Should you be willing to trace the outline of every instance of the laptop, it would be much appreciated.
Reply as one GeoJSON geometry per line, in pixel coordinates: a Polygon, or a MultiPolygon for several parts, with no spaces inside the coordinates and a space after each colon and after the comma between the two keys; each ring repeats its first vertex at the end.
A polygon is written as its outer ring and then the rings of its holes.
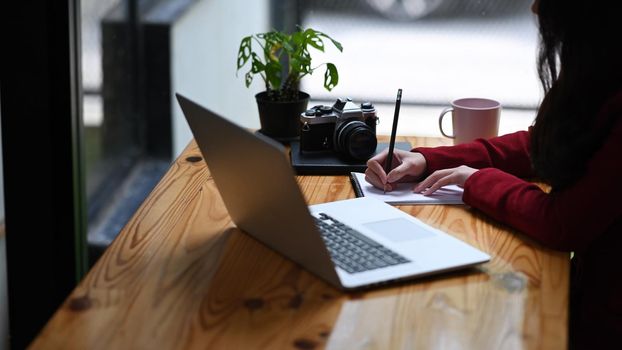
{"type": "Polygon", "coordinates": [[[338,288],[345,290],[351,290],[463,268],[489,261],[489,255],[441,231],[429,226],[412,216],[379,200],[364,197],[308,206],[296,181],[284,147],[270,138],[250,132],[177,93],[175,94],[233,222],[247,234],[338,288]]]}

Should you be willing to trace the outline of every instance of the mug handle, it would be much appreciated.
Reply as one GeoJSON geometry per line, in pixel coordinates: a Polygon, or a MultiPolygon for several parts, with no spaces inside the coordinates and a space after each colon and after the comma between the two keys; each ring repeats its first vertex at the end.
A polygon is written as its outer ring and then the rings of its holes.
{"type": "Polygon", "coordinates": [[[443,117],[449,112],[453,112],[453,107],[446,107],[441,113],[439,117],[439,128],[442,135],[448,138],[454,139],[456,137],[453,135],[449,135],[444,132],[442,124],[443,117]]]}

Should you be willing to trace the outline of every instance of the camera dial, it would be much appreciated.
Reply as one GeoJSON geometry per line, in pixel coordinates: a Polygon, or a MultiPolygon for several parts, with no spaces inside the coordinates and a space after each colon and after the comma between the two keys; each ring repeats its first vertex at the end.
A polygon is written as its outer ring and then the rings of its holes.
{"type": "Polygon", "coordinates": [[[318,112],[322,115],[328,115],[332,113],[332,107],[330,106],[321,106],[318,110],[318,112]]]}
{"type": "Polygon", "coordinates": [[[364,111],[371,111],[375,109],[372,103],[370,102],[366,102],[361,104],[361,109],[364,111]]]}

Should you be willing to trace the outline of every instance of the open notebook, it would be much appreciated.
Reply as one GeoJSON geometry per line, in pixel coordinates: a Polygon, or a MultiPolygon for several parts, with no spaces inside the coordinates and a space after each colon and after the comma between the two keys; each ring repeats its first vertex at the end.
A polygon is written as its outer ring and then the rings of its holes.
{"type": "Polygon", "coordinates": [[[357,197],[372,197],[393,205],[437,204],[463,204],[462,198],[463,190],[461,187],[454,185],[443,187],[427,197],[423,195],[412,191],[415,185],[414,183],[402,183],[398,184],[396,189],[385,194],[381,189],[376,188],[365,180],[365,173],[353,172],[350,175],[350,179],[357,197]]]}

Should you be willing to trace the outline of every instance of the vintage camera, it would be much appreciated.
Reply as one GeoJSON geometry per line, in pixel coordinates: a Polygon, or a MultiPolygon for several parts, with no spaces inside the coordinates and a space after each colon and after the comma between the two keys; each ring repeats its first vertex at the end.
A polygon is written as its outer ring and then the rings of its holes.
{"type": "Polygon", "coordinates": [[[378,119],[374,106],[369,102],[356,105],[349,99],[339,99],[331,106],[318,105],[302,113],[300,117],[301,130],[300,135],[300,149],[302,153],[333,152],[346,159],[367,160],[375,153],[377,145],[376,130],[378,119]]]}

